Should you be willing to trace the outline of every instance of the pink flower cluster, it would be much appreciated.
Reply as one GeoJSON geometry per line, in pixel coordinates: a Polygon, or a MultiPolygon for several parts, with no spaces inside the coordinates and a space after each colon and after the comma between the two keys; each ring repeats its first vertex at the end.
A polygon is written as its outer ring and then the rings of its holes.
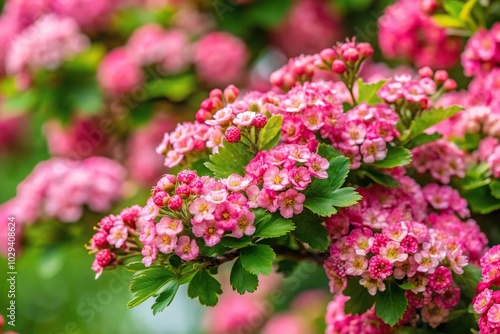
{"type": "Polygon", "coordinates": [[[338,15],[330,5],[320,0],[300,0],[295,3],[288,13],[287,17],[281,25],[273,32],[272,36],[274,43],[282,49],[288,57],[297,56],[301,54],[308,54],[317,52],[326,47],[333,44],[337,40],[341,39],[341,27],[338,15]]]}
{"type": "Polygon", "coordinates": [[[219,243],[225,232],[229,232],[236,238],[254,234],[255,229],[254,225],[255,214],[250,211],[250,204],[245,195],[245,191],[251,182],[235,173],[226,179],[217,180],[205,176],[199,177],[195,171],[183,170],[176,176],[168,174],[162,177],[158,182],[143,212],[144,218],[148,220],[140,234],[140,240],[144,245],[142,252],[144,256],[143,263],[148,267],[155,260],[158,253],[169,254],[175,252],[182,260],[187,261],[195,259],[199,253],[199,248],[195,239],[190,237],[191,233],[195,236],[203,239],[206,245],[210,247],[219,243]],[[159,216],[160,208],[167,210],[168,214],[162,217],[157,224],[153,219],[159,216]]]}
{"type": "Polygon", "coordinates": [[[251,181],[252,185],[248,187],[247,192],[250,203],[250,207],[261,207],[273,213],[279,209],[280,214],[285,218],[291,218],[296,214],[300,214],[303,210],[303,204],[305,197],[300,191],[305,190],[314,178],[324,179],[328,178],[327,170],[329,166],[329,162],[324,158],[310,150],[307,146],[288,144],[284,144],[270,150],[258,152],[256,156],[245,168],[246,174],[245,178],[251,181]],[[262,188],[258,187],[261,184],[262,188]]]}
{"type": "Polygon", "coordinates": [[[386,8],[384,14],[380,17],[378,22],[379,30],[378,38],[381,49],[385,56],[389,58],[403,58],[413,60],[417,67],[428,66],[435,68],[447,68],[452,66],[458,62],[462,45],[459,39],[448,36],[444,28],[438,26],[433,19],[421,10],[419,1],[409,0],[398,0],[396,3],[386,8]]]}
{"type": "Polygon", "coordinates": [[[102,218],[95,229],[96,233],[92,237],[86,246],[90,253],[96,253],[91,269],[96,272],[96,280],[102,273],[104,268],[113,265],[120,252],[126,252],[130,247],[134,247],[137,236],[143,222],[141,218],[142,207],[136,205],[131,207],[123,209],[119,215],[110,215],[102,218]]]}
{"type": "Polygon", "coordinates": [[[394,105],[402,109],[402,105],[411,110],[424,110],[431,106],[431,97],[434,95],[442,88],[447,91],[455,90],[457,86],[455,81],[449,78],[447,71],[439,70],[434,73],[429,67],[424,67],[419,70],[419,78],[412,78],[411,74],[405,74],[397,75],[381,88],[377,95],[387,103],[394,105]]]}
{"type": "Polygon", "coordinates": [[[199,78],[210,86],[217,86],[222,87],[232,83],[237,83],[242,81],[246,66],[249,59],[249,53],[243,41],[237,37],[225,32],[213,32],[202,36],[195,46],[194,55],[194,61],[199,78]]]}
{"type": "Polygon", "coordinates": [[[486,250],[487,239],[473,220],[462,222],[455,214],[467,216],[467,202],[458,197],[458,193],[450,188],[430,185],[423,189],[411,178],[399,175],[400,188],[386,188],[378,185],[357,189],[364,199],[355,206],[344,209],[338,214],[327,219],[325,223],[333,242],[330,250],[331,256],[325,263],[325,269],[330,280],[330,288],[333,293],[345,290],[348,277],[360,277],[359,284],[367,289],[371,295],[376,295],[378,291],[385,291],[388,278],[412,284],[412,288],[406,292],[411,312],[409,319],[413,318],[419,308],[422,319],[434,328],[445,320],[450,310],[459,302],[460,290],[453,285],[452,273],[463,274],[463,267],[469,263],[477,263],[486,250]]]}
{"type": "Polygon", "coordinates": [[[326,323],[327,325],[326,334],[349,334],[353,333],[376,334],[385,334],[390,332],[390,327],[377,317],[373,308],[361,315],[346,315],[344,312],[344,307],[349,298],[338,293],[328,305],[326,316],[326,323]]]}
{"type": "Polygon", "coordinates": [[[464,51],[461,56],[462,66],[463,66],[465,75],[470,76],[474,76],[488,72],[495,67],[500,66],[500,22],[493,25],[490,31],[483,28],[480,28],[468,41],[464,51]]]}
{"type": "Polygon", "coordinates": [[[16,197],[3,205],[9,205],[12,210],[11,214],[15,215],[20,224],[31,223],[38,219],[48,217],[57,219],[64,222],[76,222],[83,214],[84,206],[95,212],[104,212],[110,209],[115,202],[122,197],[121,191],[125,178],[125,171],[123,167],[113,160],[99,157],[92,157],[81,161],[76,161],[60,158],[54,158],[38,164],[32,172],[18,187],[16,197]]]}
{"type": "Polygon", "coordinates": [[[483,281],[479,283],[477,290],[477,294],[472,301],[473,309],[479,316],[479,334],[492,334],[500,332],[500,291],[497,290],[500,285],[500,244],[491,248],[481,259],[481,263],[482,277],[483,281]]]}
{"type": "Polygon", "coordinates": [[[47,14],[39,19],[14,38],[7,53],[5,66],[8,74],[16,74],[24,71],[36,69],[54,69],[58,67],[66,60],[71,58],[80,53],[88,47],[89,42],[87,37],[81,33],[77,22],[68,17],[60,17],[54,14],[47,14]]]}
{"type": "Polygon", "coordinates": [[[461,178],[465,177],[466,166],[466,155],[457,145],[452,142],[443,139],[425,144],[412,150],[412,166],[420,173],[430,172],[431,176],[436,180],[444,184],[448,184],[453,176],[461,178]]]}

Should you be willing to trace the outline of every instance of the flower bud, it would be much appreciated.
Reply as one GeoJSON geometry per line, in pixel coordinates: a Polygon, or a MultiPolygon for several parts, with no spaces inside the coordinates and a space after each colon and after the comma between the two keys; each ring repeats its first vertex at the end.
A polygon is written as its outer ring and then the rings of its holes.
{"type": "Polygon", "coordinates": [[[456,89],[457,88],[457,84],[455,80],[451,79],[448,79],[444,82],[443,86],[446,91],[451,91],[456,89]]]}
{"type": "Polygon", "coordinates": [[[241,134],[240,129],[234,126],[231,126],[227,128],[225,132],[225,136],[226,140],[230,143],[235,143],[239,141],[241,137],[241,134]]]}
{"type": "Polygon", "coordinates": [[[332,71],[340,75],[345,73],[346,71],[346,65],[343,61],[339,60],[335,60],[332,64],[332,71]]]}
{"type": "Polygon", "coordinates": [[[168,208],[171,210],[176,211],[181,209],[183,204],[183,202],[182,198],[178,195],[171,196],[168,202],[168,208]]]}
{"type": "Polygon", "coordinates": [[[446,71],[442,70],[439,70],[435,72],[434,76],[434,80],[439,83],[441,83],[445,82],[448,78],[448,73],[446,71]]]}
{"type": "Polygon", "coordinates": [[[229,85],[224,91],[224,96],[227,102],[229,103],[233,103],[237,98],[239,94],[239,89],[233,85],[229,85]]]}
{"type": "Polygon", "coordinates": [[[428,66],[424,67],[421,67],[423,68],[419,69],[418,73],[421,78],[432,78],[433,74],[433,70],[429,67],[428,66]]]}

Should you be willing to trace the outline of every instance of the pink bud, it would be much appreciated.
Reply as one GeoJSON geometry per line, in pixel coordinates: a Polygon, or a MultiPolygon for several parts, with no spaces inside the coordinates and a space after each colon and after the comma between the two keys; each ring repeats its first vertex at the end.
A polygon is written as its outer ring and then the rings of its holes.
{"type": "Polygon", "coordinates": [[[98,248],[104,248],[109,245],[108,241],[107,240],[107,234],[103,232],[97,232],[92,238],[92,243],[98,248]]]}
{"type": "Polygon", "coordinates": [[[209,111],[205,109],[199,109],[196,114],[196,118],[197,122],[201,123],[205,123],[205,121],[211,119],[212,117],[212,113],[209,111]]]}
{"type": "Polygon", "coordinates": [[[224,91],[224,96],[227,102],[229,103],[233,103],[237,98],[239,94],[239,89],[233,85],[229,85],[224,91]]]}
{"type": "Polygon", "coordinates": [[[181,183],[189,184],[190,183],[195,179],[196,179],[197,175],[196,171],[192,170],[183,170],[179,172],[177,176],[177,181],[181,183]]]}
{"type": "Polygon", "coordinates": [[[189,197],[191,193],[190,188],[190,186],[186,184],[182,184],[176,188],[176,194],[180,196],[180,197],[184,199],[189,197]]]}
{"type": "Polygon", "coordinates": [[[108,249],[102,249],[104,250],[100,250],[96,255],[96,260],[99,266],[104,267],[108,266],[112,261],[115,257],[115,255],[108,249]]]}
{"type": "Polygon", "coordinates": [[[439,83],[445,82],[448,78],[448,73],[446,71],[442,70],[439,70],[435,72],[434,76],[434,80],[439,83]]]}
{"type": "Polygon", "coordinates": [[[339,60],[335,60],[332,64],[332,71],[340,75],[345,73],[346,71],[346,65],[343,61],[339,60]]]}
{"type": "Polygon", "coordinates": [[[451,91],[456,89],[457,88],[457,84],[455,80],[451,79],[448,79],[444,82],[443,86],[446,91],[451,91]]]}
{"type": "Polygon", "coordinates": [[[224,107],[224,103],[222,101],[222,97],[212,97],[212,106],[213,104],[212,110],[218,110],[224,107]]]}
{"type": "Polygon", "coordinates": [[[283,75],[281,71],[276,71],[271,74],[270,79],[271,84],[277,87],[281,87],[283,84],[283,75]]]}
{"type": "Polygon", "coordinates": [[[348,62],[352,63],[356,62],[359,58],[360,55],[356,48],[352,48],[352,47],[347,49],[342,53],[342,57],[348,62]]]}
{"type": "Polygon", "coordinates": [[[253,125],[257,128],[262,128],[267,124],[267,120],[268,120],[266,116],[262,114],[256,114],[253,120],[252,121],[252,125],[253,125]]]}
{"type": "Polygon", "coordinates": [[[183,202],[182,198],[178,195],[174,195],[169,199],[168,204],[169,209],[174,211],[179,210],[182,208],[183,202]]]}
{"type": "Polygon", "coordinates": [[[426,66],[427,67],[421,67],[423,68],[419,69],[418,73],[421,78],[431,78],[433,75],[433,71],[430,67],[426,66]]]}
{"type": "Polygon", "coordinates": [[[160,191],[153,195],[153,201],[157,206],[162,207],[164,206],[166,201],[168,201],[168,199],[169,195],[164,191],[160,191]]]}
{"type": "Polygon", "coordinates": [[[225,132],[225,136],[226,140],[230,143],[235,143],[239,141],[241,137],[241,134],[240,129],[234,126],[231,126],[227,128],[225,132]]]}
{"type": "Polygon", "coordinates": [[[423,12],[424,12],[427,14],[431,14],[437,9],[438,5],[437,1],[435,0],[421,0],[420,2],[420,6],[423,12]]]}
{"type": "Polygon", "coordinates": [[[201,108],[202,109],[206,109],[208,111],[212,110],[213,106],[211,98],[206,98],[208,99],[203,100],[200,106],[201,108]]]}
{"type": "Polygon", "coordinates": [[[217,97],[222,98],[223,93],[220,89],[216,88],[216,89],[211,90],[209,95],[211,99],[212,98],[217,97]]]}
{"type": "Polygon", "coordinates": [[[362,58],[368,58],[372,56],[374,51],[372,47],[369,43],[363,42],[356,45],[356,48],[362,58]]]}
{"type": "Polygon", "coordinates": [[[320,52],[320,56],[323,61],[324,62],[328,64],[332,63],[336,58],[336,54],[334,50],[330,48],[326,48],[328,49],[325,49],[320,52]]]}

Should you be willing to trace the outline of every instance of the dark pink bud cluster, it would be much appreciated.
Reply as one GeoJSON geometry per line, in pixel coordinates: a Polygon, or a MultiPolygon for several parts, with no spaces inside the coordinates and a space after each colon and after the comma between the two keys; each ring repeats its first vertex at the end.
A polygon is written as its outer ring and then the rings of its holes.
{"type": "Polygon", "coordinates": [[[143,209],[136,205],[131,207],[123,209],[118,216],[112,215],[106,216],[100,221],[95,229],[97,231],[90,240],[88,245],[86,246],[90,253],[96,253],[95,259],[92,265],[92,270],[96,271],[96,279],[101,275],[104,268],[108,266],[112,266],[120,253],[128,250],[130,246],[136,244],[134,239],[138,234],[137,230],[143,222],[140,220],[143,209]]]}

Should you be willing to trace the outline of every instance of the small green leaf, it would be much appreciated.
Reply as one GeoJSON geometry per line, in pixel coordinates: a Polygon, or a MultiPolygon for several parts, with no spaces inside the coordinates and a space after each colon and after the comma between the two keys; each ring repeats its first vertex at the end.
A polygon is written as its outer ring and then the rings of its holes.
{"type": "Polygon", "coordinates": [[[218,295],[222,294],[222,290],[221,285],[207,270],[202,270],[197,272],[189,283],[187,292],[190,298],[199,298],[199,302],[203,305],[208,306],[215,306],[218,301],[218,295]]]}
{"type": "Polygon", "coordinates": [[[350,187],[341,188],[334,191],[331,196],[330,200],[332,204],[336,207],[346,207],[354,205],[362,198],[360,194],[356,192],[354,188],[350,187]]]}
{"type": "Polygon", "coordinates": [[[1,107],[8,112],[13,111],[31,111],[37,104],[39,98],[38,94],[35,90],[31,89],[24,92],[17,93],[14,95],[6,97],[4,102],[1,107]]]}
{"type": "Polygon", "coordinates": [[[365,102],[371,105],[385,102],[377,94],[380,89],[384,86],[387,80],[383,80],[375,83],[369,84],[365,84],[362,79],[358,79],[358,96],[357,103],[365,102]]]}
{"type": "MultiPolygon", "coordinates": [[[[258,0],[260,1],[255,1],[250,5],[245,8],[244,12],[247,23],[253,26],[255,25],[260,27],[267,28],[273,27],[283,22],[283,19],[288,12],[288,8],[290,8],[294,1],[290,0],[280,0],[266,1],[258,0]]],[[[224,3],[224,0],[219,2],[224,3]]]]}
{"type": "Polygon", "coordinates": [[[332,146],[322,143],[318,146],[317,154],[330,161],[332,159],[339,156],[342,156],[342,154],[332,146]]]}
{"type": "Polygon", "coordinates": [[[397,147],[387,146],[387,155],[385,159],[380,161],[375,161],[372,165],[382,168],[391,168],[399,166],[404,166],[410,163],[412,157],[411,153],[408,149],[401,147],[397,147]]]}
{"type": "Polygon", "coordinates": [[[237,238],[229,236],[226,236],[221,239],[220,244],[222,246],[226,247],[230,249],[237,249],[242,248],[248,246],[251,242],[251,241],[250,237],[247,237],[237,238]]]}
{"type": "Polygon", "coordinates": [[[394,282],[385,282],[386,286],[386,290],[382,292],[377,292],[376,298],[375,309],[376,315],[388,325],[393,326],[401,319],[408,306],[408,301],[403,290],[394,282]]]}
{"type": "Polygon", "coordinates": [[[460,289],[462,294],[463,295],[471,300],[475,295],[475,291],[479,282],[481,281],[481,269],[473,265],[470,264],[462,268],[464,272],[461,276],[453,272],[453,280],[460,289]]]}
{"type": "Polygon", "coordinates": [[[127,304],[128,308],[132,308],[139,305],[157,292],[162,287],[170,281],[175,278],[175,274],[170,271],[166,268],[161,266],[153,266],[140,272],[132,279],[129,289],[134,294],[134,298],[127,304]]]}
{"type": "Polygon", "coordinates": [[[427,129],[456,114],[463,110],[463,107],[455,105],[447,108],[441,107],[432,109],[428,111],[423,112],[420,116],[415,117],[410,126],[409,131],[403,135],[401,141],[406,142],[413,139],[422,133],[427,129]]]}
{"type": "Polygon", "coordinates": [[[467,201],[472,211],[482,214],[487,214],[500,209],[500,200],[492,196],[491,191],[489,185],[485,185],[480,187],[475,188],[469,191],[466,191],[462,194],[467,201]]]}
{"type": "Polygon", "coordinates": [[[276,115],[269,118],[266,124],[262,129],[259,134],[257,143],[259,151],[272,149],[276,145],[280,138],[281,134],[281,128],[283,121],[283,117],[280,115],[276,115]]]}
{"type": "Polygon", "coordinates": [[[258,285],[258,276],[249,272],[245,270],[241,263],[241,259],[237,259],[233,265],[230,276],[230,281],[232,288],[240,294],[244,294],[246,292],[253,292],[257,289],[258,285]]]}
{"type": "Polygon", "coordinates": [[[433,20],[440,26],[444,28],[464,28],[466,27],[466,23],[462,20],[458,18],[453,17],[449,15],[441,14],[437,14],[432,16],[433,20]]]}
{"type": "Polygon", "coordinates": [[[417,136],[413,139],[406,143],[405,146],[406,148],[411,150],[412,149],[430,142],[432,142],[441,138],[442,138],[442,135],[436,132],[430,135],[425,133],[423,133],[417,136]]]}
{"type": "Polygon", "coordinates": [[[179,288],[179,284],[178,280],[173,280],[168,282],[162,290],[156,299],[155,302],[152,306],[153,313],[155,316],[158,312],[162,312],[165,308],[171,304],[179,288]]]}
{"type": "Polygon", "coordinates": [[[196,81],[195,77],[191,74],[184,74],[186,75],[167,77],[169,78],[156,78],[145,85],[145,90],[147,93],[147,98],[150,99],[161,97],[167,98],[172,101],[177,102],[184,101],[194,90],[196,86],[196,81]]]}
{"type": "Polygon", "coordinates": [[[361,175],[363,175],[369,178],[375,182],[379,184],[383,185],[387,187],[395,188],[399,186],[399,182],[391,176],[375,169],[364,169],[357,172],[361,175]]]}
{"type": "Polygon", "coordinates": [[[342,292],[342,294],[351,298],[344,304],[344,312],[347,314],[355,314],[360,315],[366,312],[372,307],[375,302],[375,297],[369,294],[368,290],[364,287],[359,284],[359,278],[350,278],[347,285],[346,289],[342,292]]]}
{"type": "Polygon", "coordinates": [[[411,283],[407,283],[409,282],[399,285],[400,288],[404,290],[411,290],[415,288],[415,285],[411,283]]]}
{"type": "Polygon", "coordinates": [[[443,6],[446,11],[453,17],[454,17],[458,18],[460,13],[462,10],[464,6],[464,3],[460,1],[454,0],[449,0],[444,2],[443,1],[443,6]]]}
{"type": "Polygon", "coordinates": [[[489,185],[491,192],[492,196],[498,199],[500,199],[500,180],[497,179],[490,181],[489,185]]]}
{"type": "Polygon", "coordinates": [[[324,251],[328,248],[329,244],[328,238],[329,234],[325,227],[321,224],[322,220],[319,217],[308,210],[304,210],[301,214],[293,216],[292,220],[296,228],[292,233],[297,239],[303,242],[308,244],[312,249],[319,251],[324,251]]]}
{"type": "Polygon", "coordinates": [[[268,245],[259,244],[255,244],[247,247],[240,250],[240,258],[242,266],[250,273],[258,275],[258,274],[269,275],[272,270],[272,262],[276,257],[276,255],[272,248],[268,245]]]}
{"type": "Polygon", "coordinates": [[[245,174],[244,168],[246,167],[253,157],[244,145],[240,143],[229,143],[224,139],[223,144],[224,147],[220,147],[218,153],[210,156],[210,162],[205,163],[206,167],[213,172],[216,178],[226,178],[234,173],[244,176],[245,174]]]}
{"type": "Polygon", "coordinates": [[[141,261],[133,261],[135,262],[131,262],[126,265],[126,270],[133,272],[144,270],[147,268],[144,265],[141,261]]]}
{"type": "Polygon", "coordinates": [[[471,20],[471,13],[473,9],[477,2],[477,0],[468,0],[463,6],[463,7],[459,14],[459,18],[464,21],[466,22],[470,22],[471,20]]]}
{"type": "Polygon", "coordinates": [[[282,236],[296,229],[291,220],[283,217],[277,213],[273,214],[269,214],[255,224],[256,228],[254,235],[263,238],[274,238],[282,236]]]}

